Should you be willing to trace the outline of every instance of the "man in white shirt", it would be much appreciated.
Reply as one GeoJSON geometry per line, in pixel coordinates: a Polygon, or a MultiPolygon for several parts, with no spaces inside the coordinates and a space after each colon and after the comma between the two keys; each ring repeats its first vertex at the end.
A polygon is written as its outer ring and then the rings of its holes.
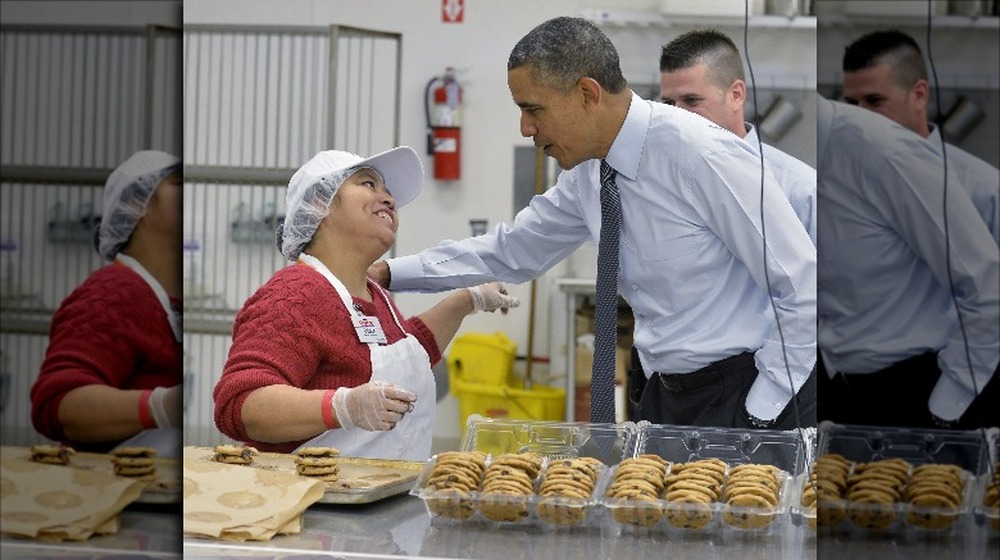
{"type": "Polygon", "coordinates": [[[872,32],[861,37],[846,47],[843,59],[844,83],[843,97],[845,102],[879,113],[914,132],[932,144],[937,155],[946,154],[949,167],[953,169],[972,200],[991,233],[995,243],[1000,244],[1000,170],[986,162],[949,143],[942,146],[941,134],[927,119],[927,106],[930,96],[927,68],[920,48],[910,36],[899,31],[890,30],[872,32]]]}
{"type": "Polygon", "coordinates": [[[818,298],[820,367],[818,419],[855,424],[969,429],[981,425],[1000,425],[997,366],[1000,361],[1000,259],[997,248],[953,169],[948,170],[947,202],[948,222],[946,237],[943,211],[945,188],[943,160],[932,144],[891,120],[856,107],[821,99],[818,108],[818,237],[818,298]]]}
{"type": "Polygon", "coordinates": [[[615,170],[621,205],[618,289],[636,314],[635,343],[649,381],[640,403],[640,416],[655,423],[778,428],[815,424],[815,247],[770,172],[761,177],[760,160],[746,142],[693,113],[639,98],[624,83],[615,47],[597,27],[583,19],[562,17],[541,24],[518,42],[508,60],[508,87],[521,111],[520,130],[563,168],[555,186],[532,200],[509,227],[504,222],[485,235],[440,244],[418,254],[375,264],[369,274],[394,290],[433,292],[495,278],[518,284],[541,275],[588,240],[599,241],[601,219],[599,170],[603,160],[615,170]],[[761,236],[761,192],[766,213],[767,260],[761,236]],[[780,322],[780,333],[772,309],[772,297],[780,322]],[[793,395],[800,411],[798,422],[794,415],[793,395]]]}
{"type": "Polygon", "coordinates": [[[743,64],[738,49],[729,37],[715,30],[693,30],[676,38],[662,48],[660,59],[660,96],[662,102],[688,110],[704,117],[744,139],[756,154],[763,147],[765,167],[774,174],[775,178],[810,237],[815,244],[816,212],[816,170],[805,163],[768,144],[761,144],[753,124],[744,121],[744,107],[746,100],[746,89],[743,64]]]}

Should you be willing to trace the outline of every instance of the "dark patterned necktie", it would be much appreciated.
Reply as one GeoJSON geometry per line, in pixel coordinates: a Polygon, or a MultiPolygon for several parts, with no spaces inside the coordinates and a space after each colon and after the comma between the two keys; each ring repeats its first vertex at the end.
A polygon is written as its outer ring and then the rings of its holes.
{"type": "Polygon", "coordinates": [[[617,338],[618,279],[619,265],[619,243],[621,224],[621,214],[619,194],[615,181],[616,171],[602,159],[600,175],[601,225],[598,255],[598,266],[596,287],[595,338],[595,350],[592,373],[590,421],[594,423],[612,423],[616,422],[615,409],[615,362],[617,338]]]}

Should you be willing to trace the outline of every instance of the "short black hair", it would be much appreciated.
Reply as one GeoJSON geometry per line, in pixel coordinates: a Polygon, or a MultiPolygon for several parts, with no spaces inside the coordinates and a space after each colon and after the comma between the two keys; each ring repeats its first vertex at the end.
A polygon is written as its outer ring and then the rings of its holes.
{"type": "Polygon", "coordinates": [[[530,66],[533,79],[539,82],[563,91],[569,91],[581,78],[588,77],[594,79],[609,93],[618,93],[628,85],[621,72],[619,57],[614,45],[596,25],[582,18],[558,17],[538,25],[517,43],[510,54],[507,67],[509,71],[522,66],[530,66]]]}
{"type": "Polygon", "coordinates": [[[743,66],[739,50],[729,37],[714,29],[692,30],[681,35],[662,47],[660,65],[660,72],[671,72],[704,63],[708,67],[711,78],[719,87],[726,88],[736,80],[745,80],[743,66]]]}
{"type": "Polygon", "coordinates": [[[907,34],[897,30],[879,30],[862,36],[846,47],[843,58],[842,68],[845,73],[854,72],[884,64],[891,66],[893,79],[900,85],[908,89],[919,79],[928,80],[927,71],[921,49],[914,39],[907,34]]]}

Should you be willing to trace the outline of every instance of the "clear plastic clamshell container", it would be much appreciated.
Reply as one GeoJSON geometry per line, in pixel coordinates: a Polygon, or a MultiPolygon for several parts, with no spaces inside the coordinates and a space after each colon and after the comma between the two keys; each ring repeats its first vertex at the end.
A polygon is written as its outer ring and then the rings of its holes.
{"type": "Polygon", "coordinates": [[[635,424],[593,424],[577,422],[545,422],[487,419],[474,414],[469,419],[461,451],[437,454],[429,459],[410,493],[422,499],[432,519],[440,523],[479,522],[499,526],[519,526],[539,525],[548,530],[600,525],[599,496],[609,468],[633,453],[635,424]],[[459,467],[455,461],[480,461],[479,466],[459,467]],[[461,489],[448,488],[453,477],[461,489]],[[470,481],[464,477],[479,473],[478,479],[470,481]]]}
{"type": "Polygon", "coordinates": [[[986,445],[989,460],[979,477],[977,484],[977,490],[974,495],[974,506],[975,518],[980,525],[988,525],[994,534],[1000,533],[1000,503],[994,501],[993,495],[989,495],[990,505],[987,504],[987,498],[991,483],[995,480],[998,487],[1000,487],[1000,466],[998,466],[1000,459],[1000,427],[991,427],[986,433],[986,445]]]}
{"type": "Polygon", "coordinates": [[[977,499],[977,482],[986,469],[986,446],[979,431],[958,431],[841,425],[825,422],[820,425],[818,457],[828,454],[839,454],[850,463],[844,495],[840,500],[825,499],[819,502],[819,523],[822,530],[843,531],[860,536],[917,534],[930,533],[936,537],[962,531],[972,516],[972,505],[977,499]],[[885,500],[885,492],[871,493],[860,489],[856,495],[851,490],[864,478],[868,463],[895,460],[899,465],[908,464],[895,500],[885,500]],[[957,473],[960,487],[944,481],[938,468],[928,465],[940,465],[957,473]],[[848,495],[863,496],[859,499],[850,500],[848,495]],[[957,500],[956,506],[947,505],[957,500]]]}
{"type": "MultiPolygon", "coordinates": [[[[654,455],[668,462],[664,486],[656,499],[617,495],[602,495],[602,503],[611,513],[610,518],[623,531],[664,531],[678,535],[767,536],[788,523],[788,508],[793,492],[791,480],[805,471],[806,459],[801,435],[794,431],[748,430],[716,428],[662,426],[639,422],[635,455],[654,455]],[[691,466],[698,461],[713,463],[704,467],[691,466]]],[[[608,478],[614,480],[618,469],[612,468],[608,478]]]]}
{"type": "Polygon", "coordinates": [[[810,474],[814,466],[818,450],[818,431],[816,427],[809,427],[802,430],[806,467],[792,479],[789,503],[789,511],[792,522],[796,525],[804,525],[810,529],[810,535],[815,535],[817,528],[817,514],[815,502],[808,506],[803,504],[803,494],[810,483],[810,474]]]}

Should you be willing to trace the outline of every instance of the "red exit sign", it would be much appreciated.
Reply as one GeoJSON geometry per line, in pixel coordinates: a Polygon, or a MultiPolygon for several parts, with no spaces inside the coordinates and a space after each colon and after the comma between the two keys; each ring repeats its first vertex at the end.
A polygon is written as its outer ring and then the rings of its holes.
{"type": "Polygon", "coordinates": [[[462,23],[464,19],[464,0],[442,0],[442,22],[447,23],[462,23]]]}

